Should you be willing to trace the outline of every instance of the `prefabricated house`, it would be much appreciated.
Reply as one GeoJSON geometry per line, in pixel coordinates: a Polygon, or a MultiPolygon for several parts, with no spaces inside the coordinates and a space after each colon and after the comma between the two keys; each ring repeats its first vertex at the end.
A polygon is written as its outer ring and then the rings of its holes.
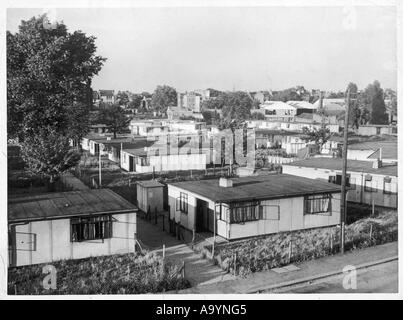
{"type": "Polygon", "coordinates": [[[357,134],[365,136],[380,135],[397,135],[397,126],[395,125],[361,125],[355,130],[357,134]]]}
{"type": "Polygon", "coordinates": [[[264,110],[264,115],[266,119],[273,120],[278,120],[282,121],[284,120],[286,121],[296,116],[297,112],[297,108],[281,101],[265,101],[264,103],[260,105],[260,110],[264,110]]]}
{"type": "Polygon", "coordinates": [[[108,189],[96,189],[98,190],[75,191],[23,196],[9,199],[8,204],[9,258],[9,266],[18,266],[52,262],[63,259],[79,259],[94,256],[129,253],[134,251],[136,228],[136,217],[137,207],[115,193],[108,189]]]}
{"type": "MultiPolygon", "coordinates": [[[[347,160],[347,184],[350,189],[347,194],[347,200],[353,202],[384,207],[397,208],[397,186],[398,182],[397,175],[397,165],[385,164],[378,160],[372,161],[347,160]]],[[[321,179],[341,185],[342,158],[329,158],[319,157],[306,159],[283,165],[283,173],[289,174],[298,177],[303,177],[317,179],[321,179]]]]}
{"type": "Polygon", "coordinates": [[[138,208],[144,212],[146,212],[150,209],[153,213],[156,209],[160,213],[164,208],[164,190],[165,186],[157,181],[155,180],[148,180],[144,181],[136,181],[137,201],[138,208]]]}
{"type": "Polygon", "coordinates": [[[281,232],[337,225],[340,221],[340,186],[322,181],[282,174],[272,175],[253,176],[238,178],[221,178],[217,180],[186,181],[168,184],[168,198],[170,210],[170,218],[186,229],[198,232],[211,232],[228,240],[233,240],[281,232]]]}
{"type": "Polygon", "coordinates": [[[137,148],[135,149],[123,149],[121,155],[121,168],[129,172],[146,173],[150,173],[156,171],[189,170],[206,170],[206,154],[200,153],[177,153],[173,154],[166,152],[166,148],[149,150],[148,148],[137,148]]]}

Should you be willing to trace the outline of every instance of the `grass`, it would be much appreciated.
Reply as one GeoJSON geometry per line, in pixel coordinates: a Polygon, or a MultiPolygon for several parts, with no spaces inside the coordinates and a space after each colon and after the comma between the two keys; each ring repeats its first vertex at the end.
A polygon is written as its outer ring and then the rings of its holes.
{"type": "Polygon", "coordinates": [[[181,277],[179,267],[168,263],[163,263],[162,257],[154,253],[136,254],[127,254],[93,257],[77,260],[62,260],[50,263],[55,267],[57,272],[56,289],[45,290],[42,282],[46,275],[42,273],[43,264],[10,268],[8,272],[8,294],[28,295],[67,294],[131,294],[156,293],[171,290],[180,290],[190,287],[189,282],[181,277]]]}
{"type": "MultiPolygon", "coordinates": [[[[338,253],[340,249],[340,233],[338,227],[323,228],[280,233],[258,238],[234,242],[216,246],[214,258],[214,262],[220,266],[225,271],[245,277],[252,273],[286,265],[290,263],[297,263],[338,253]],[[290,253],[290,242],[291,244],[291,256],[290,253]]],[[[397,210],[391,210],[379,214],[375,216],[359,220],[351,224],[346,226],[345,249],[348,251],[396,241],[398,237],[397,210]]],[[[204,247],[204,256],[210,256],[211,246],[204,247]]]]}

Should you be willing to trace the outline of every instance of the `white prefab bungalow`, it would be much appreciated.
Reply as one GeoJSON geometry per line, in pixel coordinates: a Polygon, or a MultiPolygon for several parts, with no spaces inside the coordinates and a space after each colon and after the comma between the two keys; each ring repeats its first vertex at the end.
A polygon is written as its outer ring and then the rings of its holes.
{"type": "Polygon", "coordinates": [[[168,184],[168,198],[170,210],[170,219],[187,229],[197,232],[212,232],[228,240],[233,240],[281,232],[337,225],[340,221],[340,187],[331,183],[288,175],[281,174],[277,175],[253,176],[240,178],[213,180],[189,181],[168,184]]]}
{"type": "Polygon", "coordinates": [[[265,118],[271,120],[277,120],[286,121],[296,116],[297,112],[297,108],[281,101],[264,101],[266,102],[262,104],[261,103],[260,108],[264,113],[265,118]]]}
{"type": "Polygon", "coordinates": [[[108,189],[93,190],[52,193],[14,198],[8,200],[9,261],[9,266],[18,266],[52,262],[63,259],[79,259],[94,256],[129,253],[134,251],[135,243],[137,207],[108,189]]]}
{"type": "Polygon", "coordinates": [[[361,125],[355,131],[357,134],[365,136],[380,135],[396,135],[397,137],[397,126],[395,125],[361,125]]]}
{"type": "Polygon", "coordinates": [[[171,154],[162,148],[161,152],[159,149],[137,148],[135,149],[123,149],[121,153],[121,160],[120,164],[122,169],[130,172],[143,173],[148,173],[161,171],[184,170],[206,170],[206,154],[200,153],[180,153],[171,154]]]}
{"type": "MultiPolygon", "coordinates": [[[[397,186],[398,182],[397,175],[397,165],[390,165],[382,164],[382,161],[376,160],[374,162],[368,161],[348,160],[347,169],[347,183],[349,187],[347,194],[347,200],[353,202],[371,205],[393,208],[397,208],[397,186]]],[[[342,159],[338,158],[329,158],[319,157],[301,160],[283,165],[282,169],[284,173],[293,175],[297,177],[304,177],[329,181],[341,185],[342,159]]]]}

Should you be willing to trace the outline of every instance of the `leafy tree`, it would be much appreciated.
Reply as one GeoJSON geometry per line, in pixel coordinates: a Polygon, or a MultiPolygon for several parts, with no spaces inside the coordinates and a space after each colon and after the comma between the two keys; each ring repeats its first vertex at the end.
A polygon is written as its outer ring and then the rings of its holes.
{"type": "Polygon", "coordinates": [[[252,108],[252,101],[247,93],[239,91],[237,92],[229,92],[225,94],[224,99],[224,107],[222,108],[224,123],[235,123],[242,122],[250,117],[250,112],[252,108]]]}
{"type": "Polygon", "coordinates": [[[305,127],[303,129],[303,133],[305,136],[305,141],[314,141],[315,145],[319,147],[319,150],[321,150],[324,144],[328,141],[331,136],[330,130],[324,126],[318,129],[314,127],[311,131],[309,128],[305,127]]]}
{"type": "Polygon", "coordinates": [[[296,87],[294,88],[290,88],[280,91],[273,93],[273,100],[276,101],[281,101],[285,102],[290,101],[299,101],[303,100],[302,97],[306,92],[306,90],[302,87],[296,87]]]}
{"type": "Polygon", "coordinates": [[[77,112],[71,112],[75,107],[86,105],[87,113],[92,104],[91,78],[100,71],[105,59],[96,55],[95,37],[88,37],[81,31],[69,33],[66,26],[62,23],[48,24],[46,14],[38,17],[34,17],[27,21],[22,21],[18,32],[13,34],[7,30],[7,97],[8,135],[12,138],[18,137],[20,141],[34,134],[44,126],[54,126],[61,134],[69,137],[70,135],[81,136],[85,134],[87,129],[85,122],[80,122],[70,115],[77,114],[83,116],[84,108],[77,112]],[[74,125],[74,130],[69,129],[74,125]]]}
{"type": "Polygon", "coordinates": [[[138,94],[132,94],[131,96],[131,100],[128,104],[128,107],[131,109],[140,109],[141,107],[141,103],[143,98],[144,97],[138,94]]]}
{"type": "Polygon", "coordinates": [[[117,95],[116,96],[116,103],[120,105],[121,106],[127,106],[129,102],[129,96],[127,92],[123,91],[118,91],[117,95]]]}
{"type": "Polygon", "coordinates": [[[157,87],[152,95],[151,100],[151,106],[153,109],[155,111],[163,113],[166,112],[166,111],[169,106],[175,106],[177,103],[177,93],[175,89],[171,87],[166,85],[161,85],[163,86],[157,86],[157,87]]]}
{"type": "Polygon", "coordinates": [[[253,112],[251,115],[250,119],[255,120],[264,120],[265,118],[265,117],[262,113],[258,112],[253,112]]]}
{"type": "Polygon", "coordinates": [[[24,143],[21,144],[21,154],[30,172],[43,175],[48,179],[50,192],[54,190],[54,182],[58,179],[59,175],[77,164],[80,159],[80,154],[70,148],[69,142],[69,138],[60,134],[54,127],[44,127],[39,129],[35,134],[25,137],[24,143]]]}
{"type": "Polygon", "coordinates": [[[379,81],[375,80],[373,83],[368,85],[362,94],[361,101],[362,107],[367,109],[370,114],[370,120],[372,124],[388,124],[388,116],[386,112],[386,108],[384,100],[384,96],[383,91],[380,85],[379,81]]]}
{"type": "Polygon", "coordinates": [[[201,109],[204,110],[208,110],[206,109],[213,110],[221,110],[224,106],[225,105],[225,101],[226,93],[220,92],[217,97],[202,101],[201,105],[201,109]]]}
{"type": "Polygon", "coordinates": [[[130,118],[126,116],[124,111],[119,105],[115,104],[100,111],[98,119],[99,122],[105,124],[109,130],[113,132],[115,138],[117,137],[117,133],[123,132],[128,126],[130,122],[130,118]]]}

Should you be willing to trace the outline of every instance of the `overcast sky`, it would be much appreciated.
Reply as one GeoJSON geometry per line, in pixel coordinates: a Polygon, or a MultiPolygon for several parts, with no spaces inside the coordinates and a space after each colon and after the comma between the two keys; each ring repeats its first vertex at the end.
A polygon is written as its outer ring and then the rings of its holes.
{"type": "MultiPolygon", "coordinates": [[[[77,9],[59,9],[52,14],[67,25],[69,31],[80,30],[97,38],[98,54],[108,59],[98,76],[93,79],[93,89],[129,90],[134,92],[153,91],[158,84],[168,84],[181,91],[213,87],[222,90],[238,90],[283,89],[297,85],[310,89],[335,90],[344,90],[350,80],[362,88],[377,78],[384,89],[390,87],[396,89],[396,10],[392,7],[358,7],[354,10],[347,10],[340,7],[280,7],[238,8],[234,7],[216,8],[171,8],[77,9]]],[[[43,9],[9,9],[7,16],[7,29],[15,33],[21,21],[42,13],[43,9]]]]}

